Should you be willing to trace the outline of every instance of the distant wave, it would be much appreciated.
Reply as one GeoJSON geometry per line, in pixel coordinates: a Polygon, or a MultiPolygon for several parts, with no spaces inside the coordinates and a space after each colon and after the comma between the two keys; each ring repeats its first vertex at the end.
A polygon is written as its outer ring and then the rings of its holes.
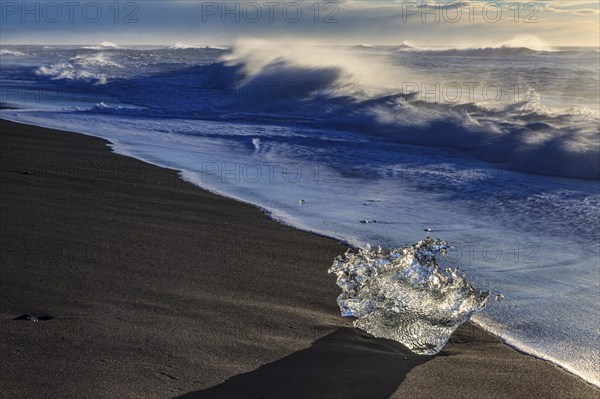
{"type": "Polygon", "coordinates": [[[486,48],[476,48],[450,49],[446,49],[432,50],[441,54],[448,55],[454,54],[458,56],[489,56],[522,55],[535,54],[540,52],[526,47],[488,47],[486,48]]]}
{"type": "Polygon", "coordinates": [[[122,68],[123,66],[111,60],[107,55],[100,53],[92,55],[78,55],[72,58],[70,61],[79,66],[84,67],[111,67],[122,68]]]}
{"type": "Polygon", "coordinates": [[[192,49],[201,48],[202,46],[192,44],[184,42],[178,42],[168,47],[170,49],[192,49]]]}
{"type": "Polygon", "coordinates": [[[414,46],[410,44],[408,44],[405,40],[403,43],[395,48],[397,51],[408,50],[415,50],[418,49],[414,46]]]}
{"type": "Polygon", "coordinates": [[[359,44],[361,45],[352,46],[356,49],[374,49],[377,47],[369,44],[359,44]]]}
{"type": "Polygon", "coordinates": [[[471,55],[482,56],[494,56],[517,55],[529,55],[553,51],[555,50],[543,50],[526,47],[513,47],[508,45],[504,45],[484,47],[444,47],[412,46],[404,45],[404,44],[397,49],[402,50],[412,50],[422,52],[430,52],[442,55],[448,55],[467,56],[471,55]]]}
{"type": "Polygon", "coordinates": [[[223,50],[227,50],[227,48],[225,47],[218,46],[204,45],[200,45],[192,44],[185,42],[178,42],[168,47],[170,49],[178,50],[195,49],[206,49],[223,50]]]}
{"type": "Polygon", "coordinates": [[[58,80],[62,79],[69,80],[75,80],[88,81],[97,84],[106,84],[108,80],[105,74],[96,74],[85,71],[77,71],[67,64],[55,64],[55,65],[48,67],[41,66],[36,72],[38,75],[47,76],[54,80],[58,80]]]}
{"type": "MultiPolygon", "coordinates": [[[[362,44],[358,45],[352,46],[353,49],[359,50],[363,50],[368,51],[368,50],[379,51],[383,49],[390,49],[390,46],[380,46],[368,44],[362,44]]],[[[402,44],[394,46],[392,46],[392,50],[400,51],[411,50],[418,50],[416,47],[411,45],[407,44],[407,42],[403,42],[402,44]]]]}
{"type": "Polygon", "coordinates": [[[112,42],[107,41],[103,41],[97,45],[87,46],[83,46],[82,49],[98,50],[113,49],[119,49],[120,47],[116,44],[112,42]]]}
{"type": "Polygon", "coordinates": [[[553,52],[555,50],[538,37],[530,35],[520,35],[506,41],[485,47],[452,47],[440,48],[409,46],[414,49],[422,51],[436,51],[441,53],[450,54],[455,53],[462,56],[467,55],[487,56],[502,55],[519,55],[534,54],[542,52],[553,52]]]}
{"type": "Polygon", "coordinates": [[[100,84],[104,85],[108,82],[107,69],[114,68],[123,68],[121,65],[113,61],[107,56],[101,53],[97,53],[92,55],[77,55],[73,57],[67,62],[61,62],[48,66],[41,66],[36,70],[36,74],[42,76],[46,76],[54,80],[77,80],[91,82],[95,84],[100,84]]]}
{"type": "Polygon", "coordinates": [[[7,49],[0,49],[0,55],[19,56],[24,56],[25,54],[21,52],[7,49]]]}
{"type": "Polygon", "coordinates": [[[552,47],[550,46],[544,41],[538,37],[533,35],[520,35],[500,44],[496,47],[505,48],[527,48],[536,51],[553,51],[552,47]]]}
{"type": "Polygon", "coordinates": [[[106,41],[104,41],[99,44],[104,47],[118,48],[119,46],[116,44],[112,42],[106,41]]]}

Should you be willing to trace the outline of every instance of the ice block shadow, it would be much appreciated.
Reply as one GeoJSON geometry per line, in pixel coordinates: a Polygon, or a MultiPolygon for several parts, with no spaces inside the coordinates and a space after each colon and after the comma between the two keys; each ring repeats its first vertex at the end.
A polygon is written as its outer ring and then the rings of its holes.
{"type": "Polygon", "coordinates": [[[235,376],[216,386],[200,391],[193,392],[177,397],[181,399],[230,398],[340,398],[348,399],[387,398],[393,394],[407,374],[416,366],[432,359],[432,357],[412,354],[404,345],[391,340],[375,338],[357,329],[351,328],[342,328],[314,342],[310,347],[268,364],[250,372],[235,376]]]}

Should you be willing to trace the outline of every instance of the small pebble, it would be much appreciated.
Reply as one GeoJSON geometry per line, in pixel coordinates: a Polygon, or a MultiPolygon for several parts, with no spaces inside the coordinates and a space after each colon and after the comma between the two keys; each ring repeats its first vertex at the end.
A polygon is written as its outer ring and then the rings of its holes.
{"type": "Polygon", "coordinates": [[[29,171],[24,171],[23,170],[22,175],[30,175],[33,173],[29,171]]]}

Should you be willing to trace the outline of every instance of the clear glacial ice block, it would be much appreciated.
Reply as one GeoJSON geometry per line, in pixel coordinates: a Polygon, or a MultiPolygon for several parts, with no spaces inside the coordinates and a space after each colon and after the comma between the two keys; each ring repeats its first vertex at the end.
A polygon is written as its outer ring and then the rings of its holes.
{"type": "Polygon", "coordinates": [[[378,248],[374,250],[369,246],[363,249],[354,250],[350,249],[345,255],[337,257],[329,271],[337,276],[337,285],[343,290],[337,300],[343,317],[356,317],[355,326],[377,337],[395,340],[403,344],[415,353],[431,355],[440,352],[455,329],[465,322],[477,311],[485,307],[490,292],[479,292],[466,281],[465,276],[459,273],[457,269],[440,269],[436,256],[446,253],[449,245],[446,241],[428,238],[415,244],[392,250],[378,248]]]}

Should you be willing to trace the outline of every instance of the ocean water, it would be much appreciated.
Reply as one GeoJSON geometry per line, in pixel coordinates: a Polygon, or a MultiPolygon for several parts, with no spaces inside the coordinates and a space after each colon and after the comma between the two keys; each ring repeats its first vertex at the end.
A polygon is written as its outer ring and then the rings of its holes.
{"type": "Polygon", "coordinates": [[[13,109],[0,111],[4,119],[79,132],[109,139],[117,152],[181,171],[181,177],[201,187],[260,206],[279,221],[358,245],[394,247],[424,239],[424,227],[455,246],[441,263],[462,270],[476,288],[505,296],[503,300],[491,303],[473,319],[518,349],[552,362],[600,386],[600,312],[597,307],[600,299],[600,56],[597,48],[530,48],[502,46],[482,49],[417,48],[407,45],[326,47],[278,44],[247,40],[230,47],[148,46],[121,48],[109,44],[82,46],[2,46],[0,53],[0,103],[13,109]]]}

